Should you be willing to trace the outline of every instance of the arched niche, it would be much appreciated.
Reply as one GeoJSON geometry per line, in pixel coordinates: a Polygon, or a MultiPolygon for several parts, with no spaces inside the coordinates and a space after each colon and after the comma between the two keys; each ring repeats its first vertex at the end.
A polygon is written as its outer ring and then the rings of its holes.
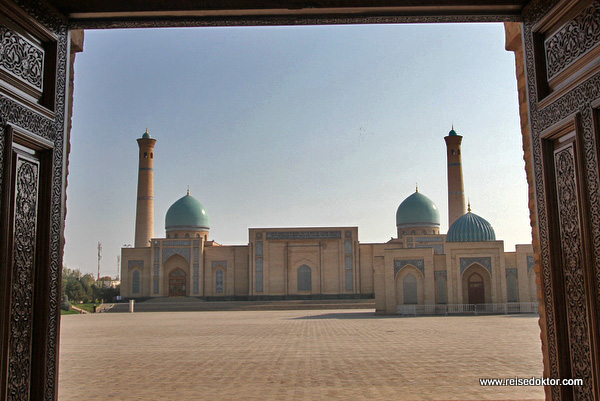
{"type": "Polygon", "coordinates": [[[299,293],[304,292],[312,292],[312,269],[308,265],[304,264],[299,266],[297,270],[297,290],[299,293]]]}
{"type": "Polygon", "coordinates": [[[492,294],[491,277],[487,269],[477,263],[473,263],[465,269],[462,275],[462,294],[463,304],[480,303],[492,303],[492,294]]]}
{"type": "Polygon", "coordinates": [[[185,258],[177,254],[175,254],[166,259],[163,265],[163,294],[166,296],[186,296],[190,295],[189,263],[185,258]]]}
{"type": "Polygon", "coordinates": [[[395,280],[396,298],[397,305],[406,305],[405,301],[411,302],[407,304],[424,304],[424,280],[422,272],[414,266],[409,264],[401,268],[396,274],[395,280]],[[412,292],[416,287],[416,303],[415,300],[414,292],[412,292]],[[406,279],[407,276],[412,276],[413,278],[406,279]]]}

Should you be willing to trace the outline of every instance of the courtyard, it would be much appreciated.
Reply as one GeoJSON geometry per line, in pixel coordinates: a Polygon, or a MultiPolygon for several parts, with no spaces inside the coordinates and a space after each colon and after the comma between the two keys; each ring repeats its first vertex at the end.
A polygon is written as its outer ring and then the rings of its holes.
{"type": "Polygon", "coordinates": [[[246,311],[65,315],[61,322],[60,347],[59,401],[100,400],[177,400],[420,400],[540,400],[544,398],[543,387],[481,387],[478,378],[542,377],[542,360],[538,317],[533,315],[460,316],[406,318],[374,315],[372,310],[313,310],[309,311],[246,311]]]}

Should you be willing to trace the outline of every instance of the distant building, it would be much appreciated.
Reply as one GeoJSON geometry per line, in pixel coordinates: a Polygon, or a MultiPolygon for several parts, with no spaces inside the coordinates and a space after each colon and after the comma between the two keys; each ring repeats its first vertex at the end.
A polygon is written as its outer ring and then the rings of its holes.
{"type": "Polygon", "coordinates": [[[109,276],[105,276],[100,278],[97,282],[97,286],[101,288],[114,288],[118,286],[121,282],[117,279],[113,279],[109,276]]]}
{"type": "Polygon", "coordinates": [[[139,166],[135,248],[122,248],[121,295],[125,298],[192,296],[208,299],[227,299],[250,300],[254,299],[341,298],[375,297],[377,313],[427,313],[433,310],[457,311],[484,305],[485,310],[508,308],[536,301],[535,275],[533,271],[533,250],[531,244],[517,245],[515,252],[504,252],[504,241],[497,240],[491,224],[465,207],[461,152],[462,137],[452,128],[447,137],[449,229],[447,234],[440,234],[440,215],[435,203],[417,190],[399,205],[396,215],[397,237],[385,243],[359,243],[358,227],[283,228],[250,228],[248,245],[224,246],[209,239],[210,220],[204,206],[188,192],[168,209],[165,220],[166,238],[151,238],[153,231],[153,168],[155,140],[146,132],[139,140],[139,166]]]}

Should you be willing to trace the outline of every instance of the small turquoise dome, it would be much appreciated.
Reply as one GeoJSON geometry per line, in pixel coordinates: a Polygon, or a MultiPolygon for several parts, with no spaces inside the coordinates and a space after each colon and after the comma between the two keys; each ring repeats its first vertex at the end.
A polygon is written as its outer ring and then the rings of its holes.
{"type": "Polygon", "coordinates": [[[449,134],[447,135],[452,136],[456,136],[458,135],[456,131],[453,129],[449,132],[449,134]]]}
{"type": "Polygon", "coordinates": [[[405,227],[418,227],[423,226],[427,227],[440,225],[440,215],[437,207],[432,200],[417,191],[405,199],[400,205],[397,210],[396,217],[396,224],[398,228],[405,227]]]}
{"type": "Polygon", "coordinates": [[[143,139],[150,139],[152,138],[150,134],[149,135],[148,130],[146,127],[146,130],[144,134],[142,136],[143,139]]]}
{"type": "Polygon", "coordinates": [[[496,241],[495,231],[489,222],[483,218],[469,211],[469,212],[460,217],[452,224],[447,233],[446,242],[469,242],[496,241]]]}
{"type": "Polygon", "coordinates": [[[209,217],[203,206],[198,200],[191,196],[188,191],[187,195],[181,198],[171,205],[166,214],[165,221],[165,225],[166,231],[192,231],[209,230],[209,217]]]}

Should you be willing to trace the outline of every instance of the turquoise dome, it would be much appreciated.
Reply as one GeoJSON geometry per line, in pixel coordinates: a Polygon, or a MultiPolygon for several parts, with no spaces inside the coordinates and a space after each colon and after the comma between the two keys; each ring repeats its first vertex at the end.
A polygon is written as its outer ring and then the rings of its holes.
{"type": "Polygon", "coordinates": [[[144,134],[142,136],[143,139],[150,139],[152,138],[150,134],[148,132],[147,127],[146,130],[144,134]]]}
{"type": "Polygon", "coordinates": [[[447,242],[469,242],[496,241],[495,231],[489,222],[483,218],[469,211],[469,212],[460,217],[453,223],[448,231],[446,239],[447,242]]]}
{"type": "Polygon", "coordinates": [[[165,221],[165,225],[166,231],[190,231],[209,230],[209,217],[202,204],[188,193],[187,195],[181,198],[171,205],[166,214],[165,221]]]}
{"type": "Polygon", "coordinates": [[[398,228],[407,227],[424,227],[439,226],[440,224],[440,215],[437,207],[432,200],[418,192],[415,192],[404,200],[397,209],[396,218],[396,224],[398,228]]]}
{"type": "Polygon", "coordinates": [[[456,131],[453,128],[451,131],[450,130],[448,135],[451,136],[456,136],[458,135],[456,131]]]}

